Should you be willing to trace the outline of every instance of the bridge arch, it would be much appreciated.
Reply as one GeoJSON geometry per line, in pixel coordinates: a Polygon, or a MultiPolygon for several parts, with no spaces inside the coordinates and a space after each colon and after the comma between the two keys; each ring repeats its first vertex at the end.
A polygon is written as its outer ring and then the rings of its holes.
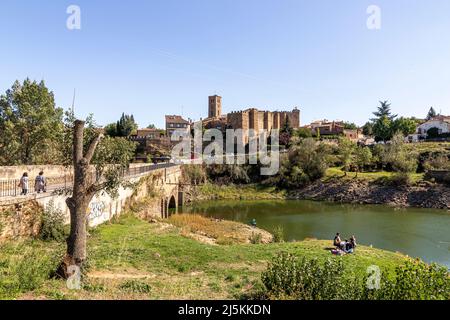
{"type": "Polygon", "coordinates": [[[176,199],[177,198],[173,195],[172,194],[168,203],[168,216],[169,216],[174,212],[169,209],[175,209],[175,214],[177,211],[178,207],[176,199]]]}

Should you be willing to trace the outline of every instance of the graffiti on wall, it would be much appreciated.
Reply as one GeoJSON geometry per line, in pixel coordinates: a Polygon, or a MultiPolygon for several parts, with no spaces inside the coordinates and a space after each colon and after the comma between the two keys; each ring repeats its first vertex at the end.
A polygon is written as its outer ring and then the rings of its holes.
{"type": "Polygon", "coordinates": [[[103,216],[103,213],[104,215],[106,205],[105,204],[103,201],[99,201],[97,202],[92,202],[89,207],[89,212],[88,217],[89,221],[92,221],[103,216]]]}

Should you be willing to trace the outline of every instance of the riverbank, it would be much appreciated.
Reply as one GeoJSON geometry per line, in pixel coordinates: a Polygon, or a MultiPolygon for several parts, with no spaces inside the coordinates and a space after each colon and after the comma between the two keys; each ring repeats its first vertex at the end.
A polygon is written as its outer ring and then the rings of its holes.
{"type": "Polygon", "coordinates": [[[370,180],[345,177],[347,178],[330,178],[315,182],[310,185],[298,190],[281,190],[274,187],[268,187],[256,184],[242,185],[215,185],[210,183],[190,188],[187,192],[186,202],[191,202],[209,200],[273,200],[277,199],[294,200],[305,200],[324,201],[354,204],[381,204],[396,207],[411,207],[450,210],[450,188],[443,185],[423,182],[412,185],[407,185],[377,184],[370,180]]]}
{"type": "Polygon", "coordinates": [[[151,223],[127,214],[113,223],[103,225],[91,230],[88,242],[88,260],[86,274],[81,290],[68,290],[64,281],[48,279],[49,273],[55,269],[64,251],[64,243],[46,242],[35,240],[10,242],[0,246],[0,299],[200,299],[238,299],[262,286],[260,273],[265,270],[269,261],[280,252],[287,252],[310,259],[315,258],[322,262],[328,259],[338,259],[355,272],[355,276],[362,277],[370,265],[378,265],[386,274],[393,274],[395,268],[404,262],[407,258],[400,254],[359,245],[356,254],[340,257],[330,255],[330,241],[311,240],[289,243],[251,244],[212,245],[184,236],[182,230],[165,222],[155,221],[151,223]]]}
{"type": "Polygon", "coordinates": [[[368,181],[354,180],[354,181],[334,179],[327,181],[320,181],[312,184],[302,189],[290,191],[287,196],[287,199],[324,201],[359,204],[381,204],[396,207],[411,207],[450,210],[450,188],[441,185],[424,183],[410,186],[403,186],[381,185],[372,183],[368,181]]]}

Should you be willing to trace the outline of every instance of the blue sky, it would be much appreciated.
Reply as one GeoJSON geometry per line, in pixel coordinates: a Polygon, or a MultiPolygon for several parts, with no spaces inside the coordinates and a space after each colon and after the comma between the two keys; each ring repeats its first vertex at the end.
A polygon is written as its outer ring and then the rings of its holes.
{"type": "Polygon", "coordinates": [[[450,1],[446,0],[309,0],[146,0],[111,1],[101,0],[54,1],[50,0],[0,0],[0,92],[4,92],[17,79],[43,79],[54,92],[58,106],[66,108],[71,105],[74,87],[77,91],[76,104],[77,115],[82,118],[92,111],[98,123],[105,124],[117,120],[122,112],[133,113],[141,126],[154,123],[163,128],[165,114],[179,114],[196,119],[207,116],[207,95],[218,94],[223,96],[224,112],[253,107],[270,110],[292,109],[296,105],[302,110],[302,125],[321,118],[349,120],[362,125],[369,118],[380,100],[390,100],[394,111],[402,115],[424,117],[430,105],[446,114],[450,114],[450,1]],[[80,6],[82,29],[70,31],[66,27],[66,9],[71,3],[80,6]],[[381,30],[368,30],[366,8],[373,3],[381,8],[381,30]]]}

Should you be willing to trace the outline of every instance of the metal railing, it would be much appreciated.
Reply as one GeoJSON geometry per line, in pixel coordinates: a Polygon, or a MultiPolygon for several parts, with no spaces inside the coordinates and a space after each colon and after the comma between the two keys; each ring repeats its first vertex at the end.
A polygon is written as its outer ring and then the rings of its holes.
{"type": "MultiPolygon", "coordinates": [[[[46,193],[61,189],[67,189],[72,187],[73,183],[73,174],[67,174],[60,176],[46,177],[46,193]]],[[[0,179],[0,198],[21,196],[23,188],[19,187],[20,179],[0,179]]],[[[152,171],[174,167],[179,165],[170,163],[164,163],[160,164],[151,165],[129,168],[123,171],[121,175],[124,178],[132,177],[141,175],[152,171]]],[[[30,177],[28,187],[28,194],[36,194],[35,187],[35,181],[33,177],[30,177]]]]}

